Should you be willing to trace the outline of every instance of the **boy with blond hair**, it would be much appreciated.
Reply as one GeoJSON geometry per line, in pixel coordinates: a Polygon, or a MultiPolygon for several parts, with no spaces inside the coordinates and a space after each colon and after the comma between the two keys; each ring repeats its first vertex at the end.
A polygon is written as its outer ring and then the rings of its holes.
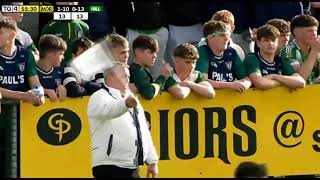
{"type": "Polygon", "coordinates": [[[124,37],[118,34],[113,33],[115,34],[110,34],[108,35],[106,40],[109,47],[110,47],[114,60],[125,66],[128,66],[129,50],[129,44],[128,40],[124,37]]]}
{"type": "MultiPolygon", "coordinates": [[[[92,94],[101,88],[104,83],[104,76],[102,71],[94,75],[92,81],[85,81],[81,79],[79,74],[71,67],[65,67],[65,75],[63,83],[66,87],[68,91],[68,97],[78,97],[92,94]]],[[[104,40],[111,51],[113,57],[115,61],[124,66],[128,66],[127,65],[129,53],[129,45],[127,39],[122,36],[118,34],[109,34],[104,40]]],[[[79,55],[89,48],[95,44],[88,38],[83,37],[74,41],[72,46],[72,50],[73,56],[79,55]],[[81,50],[81,53],[79,54],[78,50],[81,50]]]]}

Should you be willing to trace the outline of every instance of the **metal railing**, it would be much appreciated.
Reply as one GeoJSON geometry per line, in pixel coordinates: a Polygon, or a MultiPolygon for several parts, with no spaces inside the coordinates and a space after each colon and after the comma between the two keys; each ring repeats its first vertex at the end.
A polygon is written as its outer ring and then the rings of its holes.
{"type": "Polygon", "coordinates": [[[2,135],[1,139],[3,147],[0,147],[0,151],[1,155],[0,156],[4,158],[2,163],[1,161],[1,167],[2,168],[0,177],[11,178],[17,178],[18,176],[18,136],[19,132],[18,130],[19,124],[18,126],[19,112],[19,105],[20,105],[18,101],[2,101],[1,104],[1,108],[0,121],[2,121],[3,125],[1,129],[2,133],[2,135]]]}

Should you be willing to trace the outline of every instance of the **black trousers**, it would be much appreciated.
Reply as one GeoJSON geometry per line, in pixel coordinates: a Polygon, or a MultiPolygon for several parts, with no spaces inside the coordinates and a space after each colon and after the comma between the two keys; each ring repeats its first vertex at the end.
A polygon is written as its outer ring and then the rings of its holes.
{"type": "Polygon", "coordinates": [[[92,171],[94,178],[139,178],[139,168],[135,169],[131,169],[123,168],[117,166],[111,165],[100,165],[92,168],[92,171]]]}

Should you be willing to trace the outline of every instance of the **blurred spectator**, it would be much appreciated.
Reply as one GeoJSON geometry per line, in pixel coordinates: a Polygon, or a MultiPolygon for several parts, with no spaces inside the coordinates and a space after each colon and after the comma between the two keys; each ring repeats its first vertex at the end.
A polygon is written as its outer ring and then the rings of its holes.
{"type": "MultiPolygon", "coordinates": [[[[71,49],[71,45],[74,40],[80,37],[83,37],[88,36],[89,32],[89,27],[87,24],[80,20],[53,20],[46,24],[43,28],[41,34],[41,35],[48,34],[52,34],[62,38],[67,44],[67,49],[65,53],[65,57],[61,64],[62,68],[68,65],[72,57],[71,49]]],[[[78,4],[75,2],[56,2],[57,5],[73,5],[78,4]]]]}
{"type": "Polygon", "coordinates": [[[72,59],[76,58],[78,56],[88,49],[94,45],[94,42],[92,41],[88,38],[84,37],[80,37],[80,38],[75,39],[72,44],[71,48],[72,54],[72,59]]]}
{"type": "MultiPolygon", "coordinates": [[[[40,39],[41,35],[41,31],[44,26],[54,18],[53,15],[53,13],[42,13],[40,14],[39,15],[39,31],[37,39],[40,39]]],[[[55,2],[39,2],[39,5],[42,6],[55,6],[55,2]]],[[[38,48],[38,45],[37,46],[38,48]]]]}
{"type": "MultiPolygon", "coordinates": [[[[320,19],[320,2],[310,2],[310,11],[312,16],[314,16],[317,20],[320,19]]],[[[320,30],[319,28],[317,34],[320,34],[320,30]]]]}
{"type": "MultiPolygon", "coordinates": [[[[303,14],[304,12],[304,4],[301,2],[268,2],[270,3],[264,2],[253,2],[252,5],[253,12],[252,14],[253,20],[252,24],[253,30],[253,34],[255,33],[257,28],[263,25],[268,21],[275,18],[280,19],[282,19],[286,21],[290,21],[294,16],[303,14]]],[[[255,47],[254,52],[258,51],[256,44],[255,47]]]]}
{"type": "Polygon", "coordinates": [[[184,99],[190,94],[191,90],[203,97],[211,99],[215,96],[214,90],[209,82],[205,78],[201,72],[194,70],[196,62],[199,57],[198,51],[197,51],[196,47],[188,43],[184,43],[177,46],[174,52],[175,60],[175,66],[174,73],[167,80],[165,84],[164,89],[166,90],[177,99],[184,99]]]}
{"type": "Polygon", "coordinates": [[[257,38],[256,43],[259,48],[259,52],[252,54],[248,54],[244,62],[245,67],[248,75],[251,80],[256,88],[263,89],[269,89],[280,86],[286,86],[289,88],[303,88],[305,85],[305,81],[299,74],[295,72],[293,68],[290,64],[288,59],[282,58],[280,56],[276,56],[276,53],[278,45],[278,38],[280,34],[279,30],[275,27],[271,25],[267,24],[258,28],[257,33],[257,38]]]}
{"type": "Polygon", "coordinates": [[[268,176],[268,171],[266,165],[262,164],[258,164],[254,162],[246,161],[248,162],[241,162],[236,168],[234,172],[234,177],[237,178],[267,178],[268,176]]]}
{"type": "MultiPolygon", "coordinates": [[[[90,81],[83,81],[77,71],[75,71],[72,67],[68,66],[64,67],[63,84],[66,87],[67,91],[67,96],[70,97],[79,97],[83,96],[90,95],[101,88],[102,87],[101,82],[102,84],[101,80],[103,80],[103,75],[104,74],[100,73],[93,77],[95,78],[94,79],[90,81]],[[96,81],[101,81],[99,82],[96,81]]],[[[72,53],[72,60],[93,46],[94,44],[91,40],[85,37],[81,37],[74,40],[71,47],[72,53]]]]}
{"type": "Polygon", "coordinates": [[[259,27],[265,24],[268,20],[276,18],[285,20],[286,21],[290,21],[294,16],[299,15],[304,13],[303,3],[301,2],[253,2],[253,19],[254,19],[253,23],[253,27],[259,27]]]}
{"type": "Polygon", "coordinates": [[[305,1],[306,2],[303,1],[301,2],[303,6],[303,13],[307,15],[311,15],[311,2],[305,1]]]}
{"type": "Polygon", "coordinates": [[[243,92],[251,87],[251,82],[246,75],[244,67],[236,51],[232,47],[228,46],[230,35],[230,31],[225,23],[218,21],[211,20],[204,24],[203,36],[206,37],[206,41],[202,42],[198,44],[198,49],[200,57],[196,65],[196,70],[197,70],[203,73],[205,77],[211,84],[215,89],[231,89],[235,90],[239,92],[243,92]]]}
{"type": "Polygon", "coordinates": [[[168,41],[165,54],[165,60],[172,66],[174,66],[174,51],[177,46],[182,43],[190,43],[196,45],[203,36],[202,34],[203,28],[202,24],[208,20],[208,14],[206,4],[200,1],[185,1],[181,2],[172,1],[168,2],[163,2],[162,5],[164,6],[166,14],[166,18],[168,25],[169,34],[168,41]]]}
{"type": "Polygon", "coordinates": [[[292,33],[295,39],[284,49],[280,53],[281,57],[285,57],[289,59],[290,64],[294,67],[295,71],[299,73],[307,82],[307,84],[312,84],[320,82],[318,78],[319,76],[319,64],[320,40],[318,35],[317,37],[317,31],[319,24],[318,20],[312,16],[308,15],[298,15],[291,19],[290,28],[292,33]]]}
{"type": "MultiPolygon", "coordinates": [[[[65,75],[63,83],[66,87],[68,91],[68,97],[78,97],[92,94],[101,88],[104,82],[104,76],[102,70],[94,75],[92,80],[88,81],[81,79],[80,75],[71,67],[65,67],[65,75]]],[[[123,66],[128,66],[127,64],[129,53],[129,45],[127,40],[122,36],[118,34],[114,34],[113,33],[105,37],[105,41],[110,49],[113,56],[114,60],[123,66]]],[[[87,38],[80,38],[75,40],[72,47],[73,58],[79,55],[92,46],[93,46],[93,42],[87,38]]]]}
{"type": "Polygon", "coordinates": [[[99,41],[99,40],[104,38],[109,34],[113,32],[113,26],[110,15],[110,5],[108,1],[104,1],[102,2],[80,2],[80,5],[86,6],[86,7],[94,5],[98,5],[103,6],[104,11],[99,13],[89,13],[88,18],[89,19],[85,21],[88,25],[90,30],[88,38],[95,42],[99,41]]]}
{"type": "Polygon", "coordinates": [[[149,67],[151,75],[155,80],[160,74],[161,63],[163,60],[166,47],[168,39],[168,31],[166,27],[165,29],[166,23],[164,13],[164,9],[161,2],[150,2],[145,1],[143,2],[113,2],[110,5],[111,14],[116,31],[120,34],[124,35],[128,39],[130,48],[129,63],[130,65],[134,60],[134,58],[132,46],[132,42],[140,35],[147,35],[157,40],[159,48],[154,66],[149,67]]]}
{"type": "Polygon", "coordinates": [[[153,78],[147,68],[154,66],[156,59],[157,55],[156,55],[159,50],[158,41],[153,38],[149,36],[143,35],[139,35],[133,42],[133,49],[135,61],[130,65],[130,83],[134,83],[139,93],[146,99],[150,100],[157,96],[159,92],[163,89],[165,83],[172,71],[172,69],[168,63],[162,65],[160,70],[160,74],[154,82],[153,78]]]}
{"type": "Polygon", "coordinates": [[[39,77],[41,85],[44,87],[44,91],[45,95],[49,97],[53,103],[59,100],[62,101],[66,98],[67,92],[66,88],[62,85],[63,75],[63,68],[60,67],[60,64],[63,58],[63,55],[67,47],[63,39],[60,38],[53,35],[45,35],[40,38],[39,43],[40,58],[36,65],[37,73],[39,77]]]}
{"type": "Polygon", "coordinates": [[[237,2],[225,2],[211,1],[209,2],[208,3],[208,7],[210,15],[212,15],[221,10],[227,10],[231,12],[234,16],[235,22],[234,21],[235,27],[234,31],[231,35],[231,39],[232,39],[234,43],[238,44],[242,49],[243,50],[245,55],[251,52],[254,52],[254,41],[252,41],[249,28],[252,27],[253,16],[252,15],[252,3],[248,2],[249,3],[245,3],[241,1],[237,2]]]}
{"type": "MultiPolygon", "coordinates": [[[[235,20],[233,15],[230,11],[226,10],[220,10],[222,11],[218,11],[212,16],[212,20],[218,21],[222,21],[222,22],[226,23],[227,26],[230,30],[231,35],[233,34],[235,27],[234,22],[235,24],[235,20]]],[[[239,56],[242,61],[244,60],[245,56],[243,49],[238,45],[233,42],[232,38],[230,38],[229,46],[235,49],[237,52],[239,56]]]]}

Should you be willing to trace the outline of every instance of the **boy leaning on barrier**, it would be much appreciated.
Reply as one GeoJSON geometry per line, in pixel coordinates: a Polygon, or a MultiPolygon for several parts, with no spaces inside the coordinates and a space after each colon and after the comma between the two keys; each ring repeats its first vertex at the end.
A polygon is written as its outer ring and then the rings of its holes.
{"type": "Polygon", "coordinates": [[[31,51],[15,45],[15,39],[17,32],[17,25],[15,21],[9,17],[1,17],[0,20],[0,92],[4,99],[19,100],[26,101],[34,105],[38,106],[44,103],[41,98],[28,91],[41,83],[40,82],[35,68],[35,59],[31,51]]]}
{"type": "Polygon", "coordinates": [[[211,20],[204,24],[203,34],[206,39],[205,41],[200,41],[198,45],[198,49],[200,57],[197,62],[195,69],[203,73],[208,82],[216,89],[231,89],[235,90],[239,92],[243,92],[250,88],[251,84],[250,79],[246,75],[245,70],[243,64],[238,55],[235,49],[229,46],[228,45],[230,37],[230,30],[224,22],[220,21],[211,20]]]}
{"type": "Polygon", "coordinates": [[[275,27],[267,24],[257,29],[257,38],[256,43],[260,50],[256,53],[252,53],[248,54],[244,61],[245,66],[247,74],[253,83],[254,87],[261,89],[269,89],[280,86],[286,86],[289,88],[304,88],[306,81],[297,73],[295,73],[293,67],[290,65],[288,60],[280,57],[276,55],[278,44],[278,38],[280,34],[279,30],[275,27]]]}
{"type": "Polygon", "coordinates": [[[189,95],[191,91],[193,91],[203,97],[210,99],[215,96],[215,92],[213,88],[210,83],[206,80],[201,72],[194,70],[196,62],[199,57],[198,51],[197,51],[196,47],[188,43],[184,43],[177,46],[174,51],[175,62],[175,66],[174,73],[167,80],[165,84],[164,89],[166,90],[177,99],[185,99],[189,95]]]}
{"type": "Polygon", "coordinates": [[[63,77],[63,69],[60,64],[64,57],[64,53],[67,48],[67,46],[64,40],[54,35],[46,34],[41,37],[39,41],[39,45],[40,59],[37,61],[36,66],[37,73],[41,84],[44,88],[44,95],[48,96],[52,102],[61,101],[65,99],[67,95],[67,91],[65,87],[62,83],[63,77]]]}

